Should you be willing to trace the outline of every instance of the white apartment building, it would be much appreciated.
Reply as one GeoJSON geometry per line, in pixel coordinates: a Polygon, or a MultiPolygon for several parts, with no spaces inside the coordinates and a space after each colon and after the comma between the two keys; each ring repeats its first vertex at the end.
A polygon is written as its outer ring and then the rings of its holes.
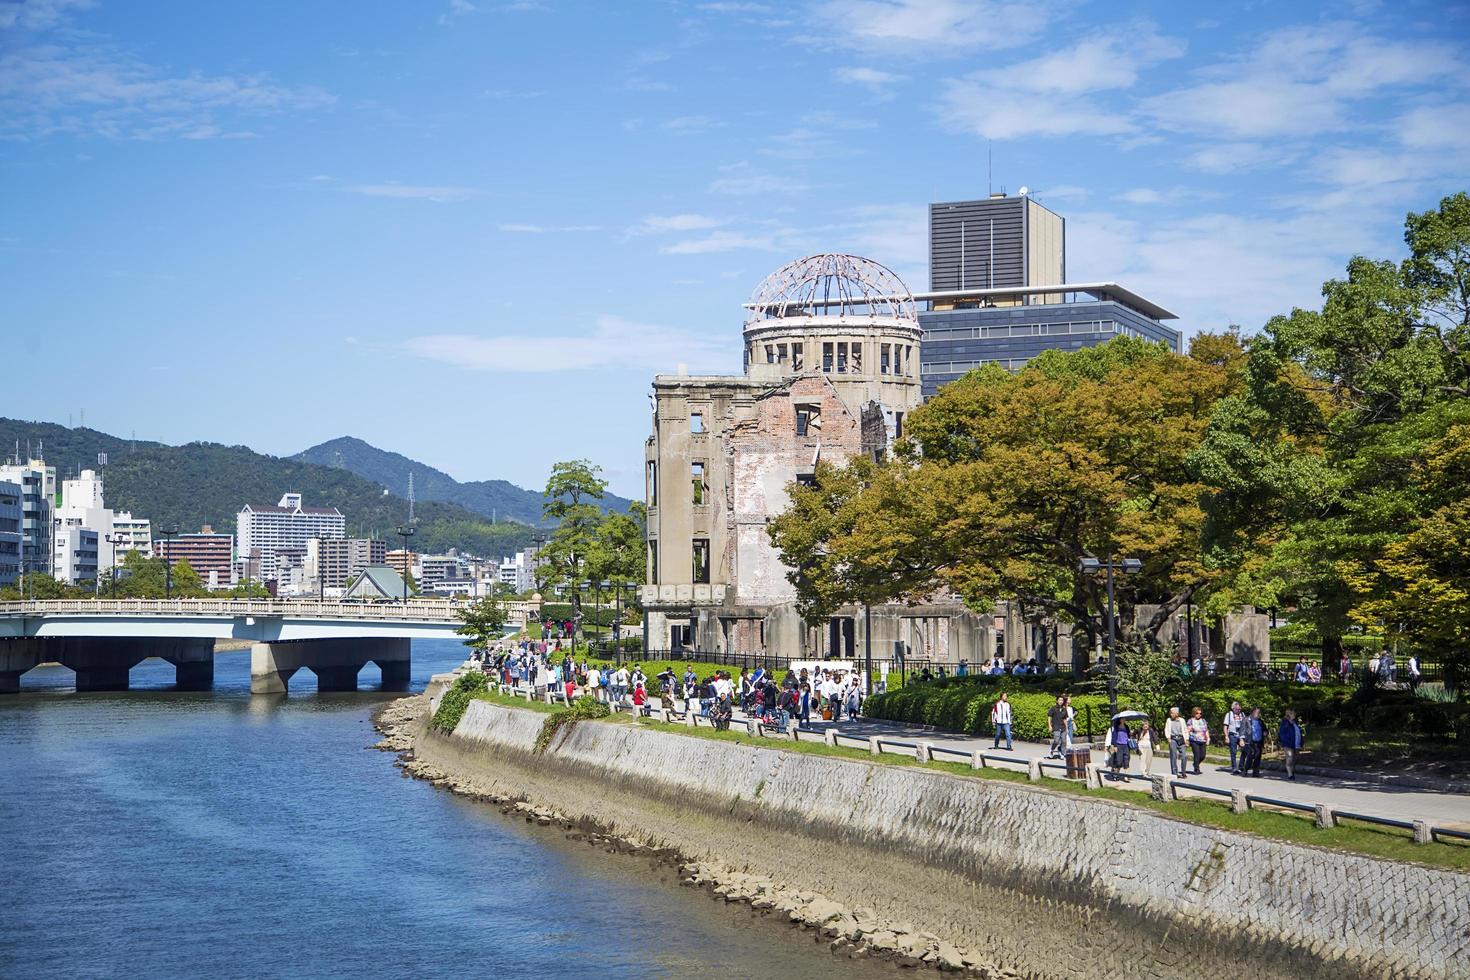
{"type": "Polygon", "coordinates": [[[22,574],[44,573],[50,570],[53,554],[51,541],[56,479],[55,468],[47,465],[41,460],[24,460],[18,455],[0,467],[0,483],[10,483],[21,487],[22,574]]]}
{"type": "Polygon", "coordinates": [[[465,559],[455,554],[444,555],[421,555],[415,572],[421,590],[426,592],[435,591],[441,583],[449,583],[470,580],[465,559]]]}
{"type": "Polygon", "coordinates": [[[533,589],[535,585],[535,570],[538,564],[536,557],[537,552],[535,548],[526,548],[514,555],[501,559],[498,570],[498,582],[510,586],[517,594],[533,589]]]}
{"type": "Polygon", "coordinates": [[[309,541],[315,538],[345,539],[345,518],[337,508],[304,507],[301,493],[290,492],[283,495],[276,506],[247,504],[239,513],[237,519],[237,545],[240,556],[248,561],[256,579],[275,580],[279,575],[280,555],[300,556],[303,562],[287,561],[289,567],[298,567],[303,563],[309,541]]]}
{"type": "Polygon", "coordinates": [[[22,488],[16,483],[0,482],[0,587],[15,585],[20,575],[23,536],[21,531],[22,521],[22,488]]]}
{"type": "Polygon", "coordinates": [[[347,539],[313,538],[308,541],[304,567],[308,586],[325,594],[339,593],[347,580],[371,565],[382,565],[386,563],[387,550],[385,541],[373,539],[347,539]]]}
{"type": "Polygon", "coordinates": [[[128,511],[115,511],[113,515],[112,530],[113,544],[109,549],[109,560],[114,550],[119,563],[131,551],[136,551],[144,558],[152,557],[153,551],[150,519],[136,518],[128,511]]]}
{"type": "MultiPolygon", "coordinates": [[[[54,515],[62,528],[84,528],[93,532],[98,541],[104,541],[106,535],[112,534],[115,516],[113,511],[105,506],[103,477],[94,470],[84,468],[76,478],[63,480],[61,484],[61,502],[54,515]]],[[[101,550],[95,570],[106,572],[112,568],[112,550],[110,546],[101,550]]],[[[57,562],[56,577],[62,578],[61,563],[57,562]]]]}
{"type": "Polygon", "coordinates": [[[53,538],[53,576],[70,585],[76,585],[82,582],[96,582],[99,571],[99,536],[95,530],[84,526],[64,524],[56,529],[53,538]]]}

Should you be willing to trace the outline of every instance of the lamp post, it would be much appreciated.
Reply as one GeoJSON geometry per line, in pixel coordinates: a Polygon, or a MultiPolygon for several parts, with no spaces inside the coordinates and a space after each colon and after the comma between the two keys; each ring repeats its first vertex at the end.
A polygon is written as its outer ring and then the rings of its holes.
{"type": "Polygon", "coordinates": [[[406,608],[408,596],[408,579],[410,572],[410,561],[409,540],[415,534],[416,530],[411,524],[406,526],[396,526],[396,534],[403,540],[403,603],[406,608]]]}
{"type": "Polygon", "coordinates": [[[1143,569],[1141,560],[1128,558],[1116,559],[1110,554],[1106,559],[1084,558],[1079,563],[1079,571],[1088,575],[1105,569],[1106,575],[1107,603],[1108,684],[1110,717],[1117,713],[1116,683],[1117,679],[1116,660],[1116,621],[1114,583],[1114,571],[1126,574],[1138,573],[1143,569]]]}
{"type": "Polygon", "coordinates": [[[171,568],[172,564],[171,541],[179,532],[178,526],[174,525],[170,528],[162,528],[159,532],[165,539],[164,557],[165,571],[166,599],[171,599],[171,568]]]}

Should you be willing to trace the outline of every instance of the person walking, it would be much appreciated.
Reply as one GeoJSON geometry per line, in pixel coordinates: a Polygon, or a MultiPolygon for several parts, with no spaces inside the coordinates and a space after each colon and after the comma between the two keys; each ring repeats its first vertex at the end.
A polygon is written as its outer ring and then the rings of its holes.
{"type": "Polygon", "coordinates": [[[1421,676],[1421,671],[1417,654],[1411,654],[1407,661],[1406,665],[1407,679],[1411,692],[1416,692],[1421,676]]]}
{"type": "Polygon", "coordinates": [[[1130,762],[1130,744],[1133,738],[1125,720],[1120,718],[1115,722],[1110,738],[1111,748],[1110,767],[1115,775],[1121,770],[1127,770],[1130,762]]]}
{"type": "Polygon", "coordinates": [[[1171,774],[1182,780],[1187,777],[1186,751],[1185,747],[1188,734],[1188,728],[1185,720],[1181,715],[1178,707],[1171,707],[1164,728],[1164,736],[1168,744],[1171,774]]]}
{"type": "Polygon", "coordinates": [[[1060,758],[1066,742],[1066,734],[1068,715],[1064,696],[1057,695],[1054,706],[1048,709],[1047,715],[1052,736],[1048,758],[1060,758]]]}
{"type": "Polygon", "coordinates": [[[1297,721],[1294,709],[1286,709],[1277,733],[1278,742],[1283,751],[1286,776],[1288,780],[1295,781],[1295,766],[1298,754],[1304,744],[1304,727],[1297,721]]]}
{"type": "Polygon", "coordinates": [[[1070,750],[1073,746],[1076,730],[1076,713],[1070,702],[1070,695],[1064,697],[1063,701],[1066,712],[1066,716],[1065,749],[1070,750]]]}
{"type": "Polygon", "coordinates": [[[1008,700],[1008,695],[1002,692],[992,708],[991,715],[991,720],[994,732],[993,748],[999,749],[1002,736],[1004,736],[1007,751],[1013,751],[1011,728],[1012,728],[1012,707],[1008,700]]]}
{"type": "Polygon", "coordinates": [[[1247,755],[1241,762],[1242,775],[1259,777],[1266,731],[1260,708],[1252,708],[1247,725],[1247,755]]]}
{"type": "Polygon", "coordinates": [[[1229,748],[1230,758],[1229,772],[1234,773],[1239,773],[1238,758],[1239,751],[1242,747],[1243,733],[1247,719],[1240,702],[1234,701],[1226,715],[1222,728],[1224,736],[1229,748]]]}
{"type": "Polygon", "coordinates": [[[1149,720],[1143,720],[1137,738],[1137,743],[1143,776],[1151,776],[1154,747],[1151,726],[1149,720]]]}
{"type": "Polygon", "coordinates": [[[1190,718],[1187,723],[1190,747],[1193,761],[1193,774],[1201,775],[1201,765],[1205,757],[1210,735],[1207,721],[1203,717],[1202,708],[1194,707],[1190,718]]]}

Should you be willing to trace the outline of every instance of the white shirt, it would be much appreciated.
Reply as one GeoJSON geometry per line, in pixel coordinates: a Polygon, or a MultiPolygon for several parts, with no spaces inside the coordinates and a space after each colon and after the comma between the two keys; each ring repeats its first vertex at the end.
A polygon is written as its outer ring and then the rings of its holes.
{"type": "Polygon", "coordinates": [[[823,696],[829,698],[839,693],[839,688],[835,681],[829,679],[822,683],[821,689],[823,696]]]}
{"type": "Polygon", "coordinates": [[[615,676],[615,682],[617,686],[626,687],[629,681],[629,675],[627,669],[619,669],[615,676]]]}
{"type": "Polygon", "coordinates": [[[994,706],[992,712],[992,721],[997,724],[1010,724],[1012,720],[1012,711],[1011,704],[1007,701],[999,701],[994,706]]]}
{"type": "Polygon", "coordinates": [[[713,686],[717,697],[721,697],[731,695],[733,691],[733,686],[729,680],[722,677],[714,681],[713,686]]]}

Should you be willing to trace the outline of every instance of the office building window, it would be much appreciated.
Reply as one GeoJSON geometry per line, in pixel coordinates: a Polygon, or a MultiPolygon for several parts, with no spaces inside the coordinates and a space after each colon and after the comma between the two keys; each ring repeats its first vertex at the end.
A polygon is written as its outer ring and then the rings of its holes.
{"type": "Polygon", "coordinates": [[[776,344],[777,362],[782,364],[786,363],[788,356],[788,345],[784,343],[776,344]]]}
{"type": "Polygon", "coordinates": [[[813,405],[798,405],[795,410],[796,436],[806,436],[820,429],[820,407],[813,405]]]}
{"type": "Polygon", "coordinates": [[[860,342],[852,342],[850,349],[850,363],[852,373],[862,373],[863,351],[863,344],[860,342]]]}
{"type": "Polygon", "coordinates": [[[913,375],[912,350],[912,346],[905,344],[904,351],[904,361],[905,369],[903,373],[906,375],[913,375]]]}
{"type": "Polygon", "coordinates": [[[690,414],[690,431],[697,434],[705,431],[704,426],[703,413],[695,412],[690,414]]]}
{"type": "Polygon", "coordinates": [[[846,373],[848,364],[848,343],[839,341],[836,345],[836,369],[837,373],[846,373]]]}
{"type": "Polygon", "coordinates": [[[803,344],[799,343],[793,343],[791,348],[792,352],[793,366],[793,370],[800,371],[804,369],[803,344]]]}
{"type": "Polygon", "coordinates": [[[692,579],[695,584],[710,584],[710,544],[709,539],[693,539],[692,579]]]}
{"type": "Polygon", "coordinates": [[[830,342],[823,343],[822,362],[822,369],[824,373],[832,373],[833,369],[834,351],[834,345],[830,342]]]}
{"type": "Polygon", "coordinates": [[[647,500],[649,506],[656,506],[658,501],[658,465],[656,461],[648,461],[646,465],[646,478],[647,500]]]}
{"type": "Polygon", "coordinates": [[[771,364],[776,363],[775,347],[771,344],[765,345],[766,363],[771,364]]]}
{"type": "Polygon", "coordinates": [[[691,466],[692,503],[696,506],[700,506],[706,504],[707,488],[705,481],[705,461],[692,461],[691,466]]]}
{"type": "Polygon", "coordinates": [[[880,374],[888,374],[890,371],[890,358],[891,346],[883,343],[880,347],[880,374]]]}

